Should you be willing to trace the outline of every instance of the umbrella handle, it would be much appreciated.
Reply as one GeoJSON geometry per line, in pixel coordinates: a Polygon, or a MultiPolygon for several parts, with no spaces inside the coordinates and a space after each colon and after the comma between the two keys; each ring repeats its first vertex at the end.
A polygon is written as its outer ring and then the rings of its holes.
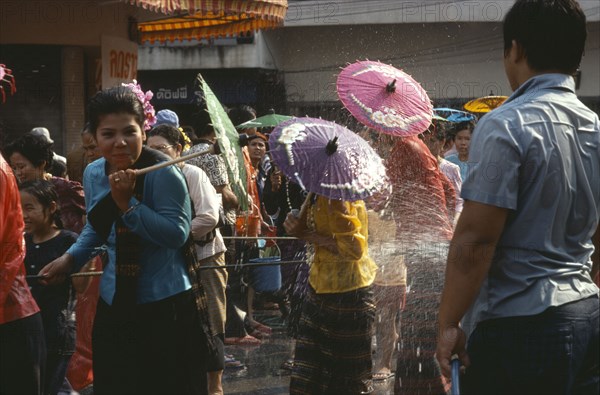
{"type": "Polygon", "coordinates": [[[215,153],[215,145],[212,145],[211,147],[205,150],[197,152],[171,160],[166,162],[162,162],[158,164],[145,168],[136,171],[136,176],[146,174],[150,172],[164,168],[169,166],[175,164],[195,158],[199,156],[211,153],[215,153]]]}
{"type": "Polygon", "coordinates": [[[299,218],[303,218],[306,214],[307,211],[310,206],[310,202],[312,199],[314,195],[314,193],[313,192],[309,192],[306,197],[305,200],[302,205],[300,211],[299,218]]]}
{"type": "Polygon", "coordinates": [[[451,361],[451,395],[460,395],[459,379],[460,365],[460,360],[457,358],[453,358],[451,361]]]}

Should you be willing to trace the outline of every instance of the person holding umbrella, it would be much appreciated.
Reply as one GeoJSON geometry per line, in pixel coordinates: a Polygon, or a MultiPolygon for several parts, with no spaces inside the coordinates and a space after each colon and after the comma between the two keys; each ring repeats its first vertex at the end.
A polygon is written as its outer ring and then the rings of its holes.
{"type": "Polygon", "coordinates": [[[371,373],[371,336],[375,310],[371,285],[375,277],[376,265],[368,255],[367,240],[367,220],[366,209],[363,201],[352,202],[335,200],[317,195],[307,202],[309,207],[302,217],[295,217],[289,213],[284,224],[287,233],[314,245],[315,253],[309,276],[309,287],[304,304],[295,353],[290,393],[333,393],[358,394],[368,392],[371,373]],[[317,351],[325,349],[330,352],[317,351]]]}
{"type": "Polygon", "coordinates": [[[283,225],[286,232],[310,243],[314,249],[309,277],[309,284],[299,325],[290,389],[291,394],[359,394],[372,392],[371,381],[372,358],[371,341],[375,311],[372,288],[377,267],[367,252],[368,228],[366,208],[362,199],[381,189],[385,182],[385,171],[382,161],[367,143],[357,135],[334,123],[310,118],[296,118],[279,125],[271,135],[269,142],[272,158],[286,176],[293,179],[310,192],[298,216],[289,213],[283,225]]]}
{"type": "Polygon", "coordinates": [[[404,306],[400,303],[404,297],[399,286],[395,298],[378,297],[378,309],[388,308],[398,312],[404,307],[398,352],[395,383],[395,393],[436,394],[447,392],[449,387],[442,376],[433,355],[436,337],[435,317],[440,289],[443,281],[445,252],[452,234],[452,224],[455,194],[454,188],[440,171],[436,160],[422,141],[417,137],[432,124],[433,108],[427,93],[420,84],[407,74],[393,66],[371,61],[360,61],[345,67],[338,76],[337,87],[340,99],[346,108],[362,123],[381,133],[388,134],[396,137],[386,162],[387,172],[392,189],[386,209],[392,213],[396,224],[395,240],[396,268],[401,264],[406,264],[406,302],[404,306]]]}

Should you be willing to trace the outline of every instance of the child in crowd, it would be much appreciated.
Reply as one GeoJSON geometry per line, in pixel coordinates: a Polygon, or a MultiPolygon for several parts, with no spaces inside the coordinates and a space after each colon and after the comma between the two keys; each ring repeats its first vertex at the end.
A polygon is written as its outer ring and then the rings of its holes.
{"type": "Polygon", "coordinates": [[[465,181],[468,174],[469,163],[468,165],[469,148],[472,134],[475,124],[473,121],[459,122],[454,129],[453,138],[457,153],[449,155],[444,159],[459,166],[461,175],[461,180],[465,181]]]}
{"type": "MultiPolygon", "coordinates": [[[[63,254],[77,240],[77,234],[63,229],[58,204],[58,196],[51,182],[43,180],[25,181],[20,187],[23,217],[25,225],[26,256],[25,261],[27,275],[35,275],[47,264],[63,254]]],[[[75,291],[67,277],[61,283],[55,286],[43,286],[36,280],[29,281],[32,294],[40,308],[43,322],[47,352],[45,383],[45,394],[56,394],[62,386],[70,359],[75,350],[76,329],[75,324],[75,291]]]]}

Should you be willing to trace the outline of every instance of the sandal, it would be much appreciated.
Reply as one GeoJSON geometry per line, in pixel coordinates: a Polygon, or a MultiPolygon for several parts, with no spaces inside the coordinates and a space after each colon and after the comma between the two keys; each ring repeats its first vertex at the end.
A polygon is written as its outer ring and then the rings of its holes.
{"type": "Polygon", "coordinates": [[[288,359],[281,364],[280,368],[284,370],[292,370],[293,368],[294,363],[294,359],[288,359]]]}
{"type": "Polygon", "coordinates": [[[395,375],[395,373],[391,372],[377,372],[372,375],[372,380],[375,381],[384,381],[394,377],[395,375]]]}
{"type": "Polygon", "coordinates": [[[261,344],[261,340],[260,340],[255,337],[248,335],[247,335],[243,337],[231,338],[225,338],[224,340],[224,344],[227,345],[250,346],[257,346],[261,344]]]}
{"type": "Polygon", "coordinates": [[[225,355],[224,364],[225,368],[228,369],[236,369],[243,368],[244,366],[240,361],[236,360],[233,356],[229,355],[225,355]]]}

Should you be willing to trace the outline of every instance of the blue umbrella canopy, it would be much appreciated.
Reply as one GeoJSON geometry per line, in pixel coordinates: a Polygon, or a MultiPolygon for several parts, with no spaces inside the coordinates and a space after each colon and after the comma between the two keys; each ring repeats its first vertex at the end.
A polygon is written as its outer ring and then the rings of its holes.
{"type": "Polygon", "coordinates": [[[446,121],[456,123],[477,120],[475,115],[465,111],[449,108],[434,108],[433,110],[435,115],[445,118],[446,121]]]}
{"type": "Polygon", "coordinates": [[[355,133],[338,124],[320,119],[307,118],[294,118],[278,125],[269,137],[270,154],[273,161],[287,177],[296,182],[307,191],[333,199],[348,201],[362,200],[383,189],[387,183],[386,171],[382,160],[367,142],[355,133]]]}

